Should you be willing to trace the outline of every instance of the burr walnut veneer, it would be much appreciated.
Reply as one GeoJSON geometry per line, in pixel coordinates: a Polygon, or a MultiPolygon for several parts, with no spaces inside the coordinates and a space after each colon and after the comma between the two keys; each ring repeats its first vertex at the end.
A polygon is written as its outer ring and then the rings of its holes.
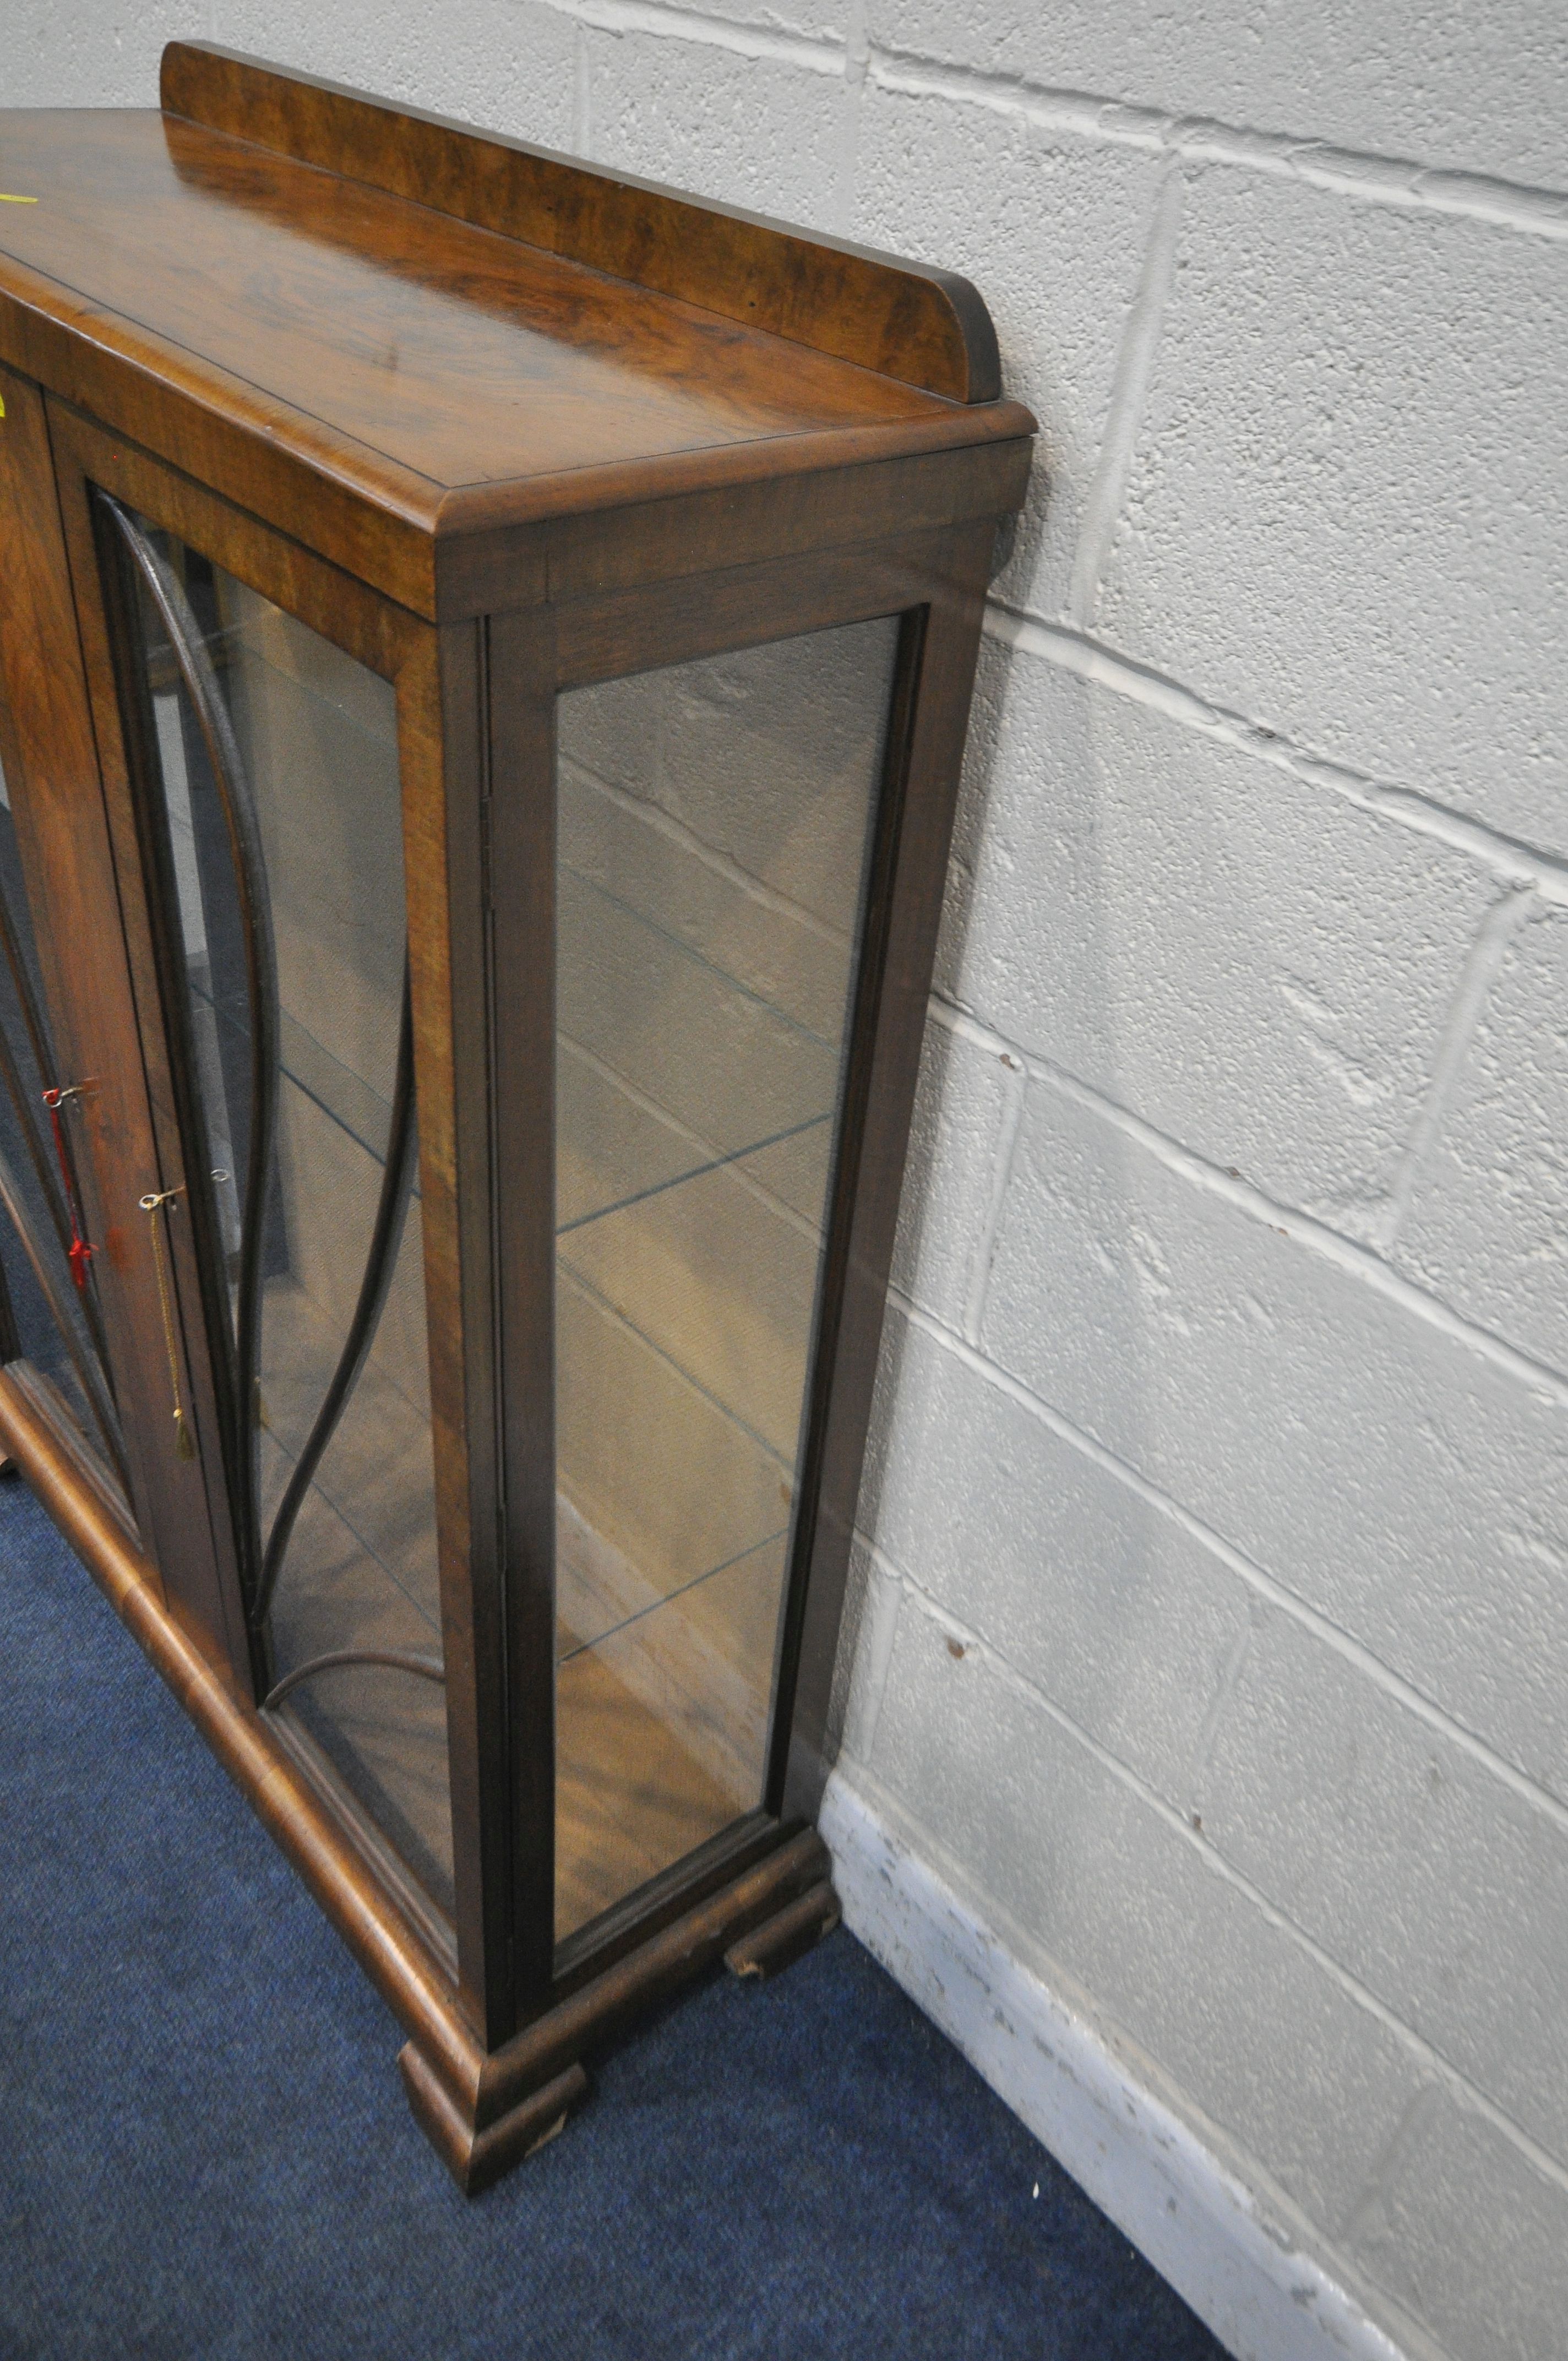
{"type": "Polygon", "coordinates": [[[0,1287],[0,1445],[32,1484],[398,2015],[413,2112],[465,2189],[478,2189],[558,2127],[587,2090],[585,2061],[652,2003],[716,1960],[762,1976],[816,1939],[837,1914],[815,1817],[832,1752],[838,1631],[981,616],[998,529],[1022,502],[1034,422],[1000,395],[991,323],[966,282],[191,43],[165,50],[159,112],[0,113],[0,1078],[12,1111],[0,1175],[16,1302],[0,1287]]]}

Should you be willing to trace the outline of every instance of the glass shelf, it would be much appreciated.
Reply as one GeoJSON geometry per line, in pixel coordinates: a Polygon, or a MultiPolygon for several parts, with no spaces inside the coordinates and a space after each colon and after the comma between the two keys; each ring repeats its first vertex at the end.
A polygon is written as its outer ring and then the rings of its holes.
{"type": "Polygon", "coordinates": [[[557,1940],[761,1804],[870,832],[897,636],[892,621],[859,625],[568,694],[559,701],[557,1148],[557,1940]]]}

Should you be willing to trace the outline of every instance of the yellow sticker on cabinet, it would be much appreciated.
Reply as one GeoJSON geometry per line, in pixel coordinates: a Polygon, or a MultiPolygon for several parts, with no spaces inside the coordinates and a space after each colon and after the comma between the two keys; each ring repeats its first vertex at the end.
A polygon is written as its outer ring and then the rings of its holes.
{"type": "MultiPolygon", "coordinates": [[[[26,195],[0,192],[0,202],[22,204],[31,204],[39,202],[36,197],[26,195]]],[[[5,412],[4,398],[0,396],[0,419],[4,419],[5,412]]]]}
{"type": "MultiPolygon", "coordinates": [[[[27,195],[0,192],[0,202],[22,204],[31,204],[39,202],[36,197],[27,195]]],[[[0,419],[4,419],[5,415],[4,398],[0,395],[0,419]]]]}

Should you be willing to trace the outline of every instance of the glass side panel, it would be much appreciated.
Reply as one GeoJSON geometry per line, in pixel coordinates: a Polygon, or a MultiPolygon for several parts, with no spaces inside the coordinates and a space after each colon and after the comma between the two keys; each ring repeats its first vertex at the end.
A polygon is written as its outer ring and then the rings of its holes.
{"type": "Polygon", "coordinates": [[[760,1804],[871,824],[880,776],[897,633],[891,618],[577,691],[559,699],[557,1253],[557,1939],[564,1938],[760,1804]]]}
{"type": "MultiPolygon", "coordinates": [[[[395,697],[390,685],[193,551],[139,528],[176,587],[159,603],[148,580],[137,577],[147,673],[187,996],[188,1049],[198,1087],[213,1221],[232,1318],[231,1396],[255,1454],[247,1580],[262,1605],[275,1686],[330,1655],[356,1659],[305,1673],[274,1708],[303,1727],[430,1894],[451,1911],[452,1866],[417,1159],[411,1094],[400,1095],[406,940],[395,697]],[[255,1369],[246,1368],[247,1254],[254,1268],[255,1369]],[[257,1128],[272,1138],[263,1174],[251,1170],[257,1128]],[[203,722],[203,684],[229,733],[203,722]],[[249,928],[243,888],[247,868],[258,924],[249,928]],[[248,860],[243,807],[254,814],[248,860]]],[[[243,1519],[245,1485],[230,1481],[243,1519]]]]}
{"type": "Polygon", "coordinates": [[[9,790],[0,773],[0,1357],[24,1356],[53,1381],[85,1433],[127,1491],[128,1486],[91,1257],[71,1260],[72,1238],[93,1245],[79,1187],[79,1158],[84,1151],[78,1108],[69,1097],[57,1107],[59,1132],[43,1093],[70,1086],[72,1078],[60,1072],[43,1005],[42,982],[22,873],[9,790]]]}

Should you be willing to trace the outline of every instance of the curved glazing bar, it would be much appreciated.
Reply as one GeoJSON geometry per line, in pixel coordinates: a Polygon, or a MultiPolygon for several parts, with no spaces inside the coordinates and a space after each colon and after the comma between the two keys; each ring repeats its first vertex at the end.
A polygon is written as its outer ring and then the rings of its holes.
{"type": "Polygon", "coordinates": [[[276,1709],[294,1688],[322,1674],[344,1667],[372,1666],[401,1671],[439,1685],[444,1685],[444,1664],[439,1659],[402,1651],[370,1649],[351,1649],[329,1652],[296,1666],[275,1686],[263,1701],[265,1710],[276,1709]]]}
{"type": "Polygon", "coordinates": [[[165,963],[194,1239],[222,1401],[225,1466],[233,1469],[229,1422],[246,1411],[247,1484],[228,1483],[258,1688],[315,1772],[380,1831],[439,1907],[452,1909],[452,1867],[413,1047],[402,858],[402,799],[394,686],[150,518],[104,510],[102,532],[122,656],[156,944],[165,963]]]}
{"type": "Polygon", "coordinates": [[[238,1518],[254,1599],[259,1583],[260,1517],[256,1435],[259,1421],[260,1274],[268,1184],[277,1123],[280,1031],[277,959],[261,832],[247,775],[202,631],[177,574],[137,521],[107,493],[99,490],[96,500],[112,521],[141,577],[170,642],[194,714],[218,796],[228,841],[242,925],[251,1049],[247,1161],[229,1355],[238,1518]]]}
{"type": "MultiPolygon", "coordinates": [[[[411,988],[406,957],[389,1139],[370,1245],[357,1300],[335,1369],[272,1521],[252,1612],[253,1622],[259,1625],[268,1614],[301,1506],[374,1343],[396,1265],[418,1162],[411,988]]],[[[270,1704],[311,1667],[304,1667],[272,1693],[270,1704]]],[[[351,1660],[338,1653],[332,1662],[351,1660]]]]}

